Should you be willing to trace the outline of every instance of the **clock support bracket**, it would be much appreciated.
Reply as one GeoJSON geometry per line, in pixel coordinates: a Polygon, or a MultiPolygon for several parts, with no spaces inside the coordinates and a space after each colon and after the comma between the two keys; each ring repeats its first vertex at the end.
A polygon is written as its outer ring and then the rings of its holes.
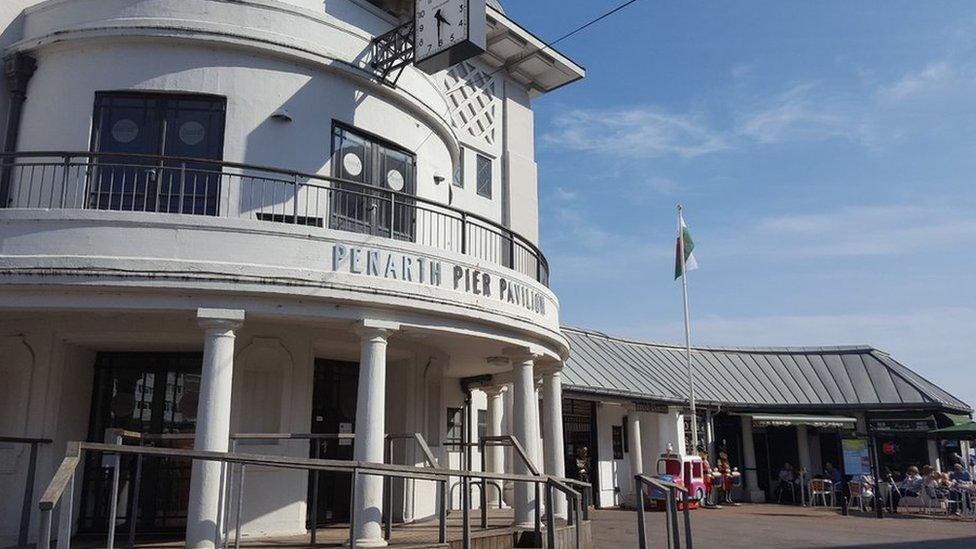
{"type": "Polygon", "coordinates": [[[396,89],[397,83],[405,68],[414,62],[415,58],[414,42],[415,24],[412,20],[373,39],[371,43],[371,60],[370,65],[374,73],[384,85],[396,89]]]}

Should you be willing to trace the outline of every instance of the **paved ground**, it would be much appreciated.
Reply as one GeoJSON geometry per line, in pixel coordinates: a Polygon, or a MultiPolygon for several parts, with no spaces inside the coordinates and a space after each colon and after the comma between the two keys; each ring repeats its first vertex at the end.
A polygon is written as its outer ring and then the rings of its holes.
{"type": "MultiPolygon", "coordinates": [[[[837,511],[778,505],[753,504],[714,510],[702,510],[691,512],[695,547],[707,549],[791,549],[832,547],[857,548],[976,549],[976,523],[941,517],[924,517],[901,515],[879,520],[868,515],[842,517],[837,511]]],[[[591,512],[595,548],[629,549],[636,546],[636,515],[634,511],[600,510],[591,512]]],[[[666,547],[664,514],[648,512],[647,517],[649,547],[666,547]]],[[[684,524],[679,520],[679,527],[683,533],[684,524]]]]}

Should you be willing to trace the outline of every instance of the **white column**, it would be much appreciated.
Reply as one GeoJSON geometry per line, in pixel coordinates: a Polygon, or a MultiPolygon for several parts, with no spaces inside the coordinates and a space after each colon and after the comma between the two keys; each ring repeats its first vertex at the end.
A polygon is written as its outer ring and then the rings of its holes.
{"type": "MultiPolygon", "coordinates": [[[[629,477],[630,485],[634,487],[633,476],[643,474],[643,461],[640,419],[637,410],[632,408],[628,408],[625,427],[627,431],[628,443],[628,451],[630,459],[631,477],[629,477]]],[[[634,503],[636,506],[640,494],[634,492],[634,503]]],[[[633,491],[633,487],[632,489],[627,492],[633,491]]]]}
{"type": "Polygon", "coordinates": [[[714,416],[712,410],[706,410],[705,423],[705,449],[708,454],[709,461],[714,466],[716,455],[714,416]]]}
{"type": "Polygon", "coordinates": [[[629,445],[628,449],[630,456],[631,475],[643,474],[643,464],[640,419],[636,410],[632,408],[629,408],[626,416],[627,422],[626,426],[629,445]]]}
{"type": "MultiPolygon", "coordinates": [[[[485,389],[487,400],[487,435],[493,437],[503,435],[504,387],[485,389]]],[[[487,472],[504,473],[504,446],[488,444],[485,448],[487,472]]],[[[487,491],[488,503],[491,508],[497,508],[499,504],[499,494],[504,485],[499,481],[490,481],[498,486],[499,490],[492,488],[487,491]]]]}
{"type": "MultiPolygon", "coordinates": [[[[513,365],[513,435],[524,447],[526,453],[531,460],[535,456],[534,447],[536,442],[537,432],[533,425],[537,415],[534,411],[537,407],[535,396],[534,369],[534,357],[529,354],[516,354],[512,357],[513,365]]],[[[516,482],[514,489],[515,525],[532,529],[535,521],[535,489],[527,483],[516,482]]],[[[513,469],[516,474],[530,474],[529,469],[522,459],[516,456],[513,460],[513,469]]]]}
{"type": "Polygon", "coordinates": [[[810,475],[812,467],[811,451],[810,450],[808,429],[806,425],[799,425],[796,427],[797,437],[798,459],[798,468],[803,469],[806,473],[808,479],[810,475]]]}
{"type": "Polygon", "coordinates": [[[741,427],[743,443],[743,472],[745,483],[746,500],[754,502],[762,501],[764,494],[759,488],[756,467],[756,458],[753,438],[752,419],[750,416],[741,416],[741,427]]]}
{"type": "MultiPolygon", "coordinates": [[[[546,438],[544,446],[545,454],[545,470],[548,475],[564,478],[566,476],[565,467],[561,380],[561,371],[551,371],[543,375],[543,393],[545,426],[544,431],[546,438]]],[[[563,493],[557,492],[554,499],[554,515],[561,518],[567,518],[567,502],[563,493]]]]}
{"type": "MultiPolygon", "coordinates": [[[[221,452],[228,451],[230,428],[235,331],[243,322],[245,315],[244,310],[200,309],[197,312],[198,322],[205,332],[204,347],[194,444],[194,450],[221,452]]],[[[220,546],[219,507],[223,466],[220,462],[194,460],[192,465],[191,484],[187,513],[186,548],[214,548],[220,546]]]]}
{"type": "Polygon", "coordinates": [[[931,465],[935,471],[942,473],[942,466],[938,449],[938,441],[934,439],[928,439],[927,442],[928,457],[929,465],[931,465]]]}
{"type": "MultiPolygon", "coordinates": [[[[356,330],[361,339],[361,351],[356,414],[354,460],[363,462],[384,463],[387,338],[390,333],[398,328],[395,324],[375,322],[366,320],[356,330]]],[[[356,523],[354,530],[358,547],[382,547],[387,545],[382,532],[383,477],[362,475],[359,479],[356,495],[356,523]]]]}

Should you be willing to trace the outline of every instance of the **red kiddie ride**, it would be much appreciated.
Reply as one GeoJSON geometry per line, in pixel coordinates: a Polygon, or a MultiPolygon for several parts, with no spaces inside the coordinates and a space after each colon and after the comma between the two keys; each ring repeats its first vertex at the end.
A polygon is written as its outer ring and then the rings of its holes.
{"type": "MultiPolygon", "coordinates": [[[[706,488],[704,476],[704,468],[702,459],[697,456],[684,456],[672,453],[664,453],[657,462],[657,472],[655,478],[675,483],[688,489],[688,497],[689,509],[696,509],[706,496],[706,488]]],[[[666,494],[658,489],[652,489],[649,498],[658,510],[663,510],[666,503],[666,494]]],[[[679,496],[678,508],[683,510],[684,504],[679,496]]]]}

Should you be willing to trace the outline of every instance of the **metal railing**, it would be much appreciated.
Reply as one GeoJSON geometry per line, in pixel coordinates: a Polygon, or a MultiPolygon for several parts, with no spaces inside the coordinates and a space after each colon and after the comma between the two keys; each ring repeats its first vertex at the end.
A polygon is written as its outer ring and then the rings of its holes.
{"type": "MultiPolygon", "coordinates": [[[[378,476],[384,478],[399,478],[438,482],[441,486],[441,494],[445,494],[445,487],[451,477],[460,477],[467,493],[472,479],[534,483],[537,487],[545,484],[550,501],[554,490],[559,490],[573,501],[576,530],[576,548],[581,549],[581,494],[568,486],[573,481],[547,476],[523,475],[429,468],[352,461],[199,451],[74,441],[68,443],[66,455],[39,501],[40,522],[37,548],[50,549],[54,509],[59,509],[57,549],[70,549],[73,516],[72,505],[76,473],[86,451],[117,457],[131,455],[140,458],[150,457],[189,460],[217,461],[227,465],[253,465],[288,470],[325,471],[352,475],[352,493],[350,503],[350,547],[356,548],[357,514],[355,492],[360,476],[378,476]]],[[[470,500],[466,498],[462,509],[462,547],[469,549],[471,544],[470,500]]],[[[447,543],[446,513],[447,501],[442,497],[439,503],[438,518],[439,522],[438,543],[447,543]]],[[[550,539],[554,539],[555,523],[551,513],[547,521],[550,539]]],[[[536,516],[541,514],[541,502],[536,499],[536,516]]]]}
{"type": "MultiPolygon", "coordinates": [[[[324,440],[355,441],[355,433],[234,433],[229,436],[231,453],[236,453],[239,441],[249,442],[293,440],[308,440],[311,444],[312,459],[319,459],[321,450],[320,442],[324,440]]],[[[245,469],[248,464],[240,463],[233,467],[222,467],[221,477],[224,488],[222,498],[221,516],[228,517],[231,503],[231,491],[236,477],[237,487],[234,545],[235,549],[240,548],[240,527],[243,508],[245,469]]],[[[193,440],[196,435],[187,433],[173,434],[151,434],[121,429],[110,428],[106,430],[106,440],[112,440],[119,446],[127,440],[138,440],[140,444],[145,442],[184,440],[193,440]]],[[[422,453],[426,467],[439,468],[437,460],[423,436],[419,433],[386,435],[386,463],[392,463],[393,442],[400,440],[413,440],[422,453]]],[[[113,467],[107,549],[114,548],[121,463],[120,456],[116,454],[113,467]]],[[[311,486],[309,528],[310,542],[313,546],[317,543],[319,482],[320,470],[311,470],[311,486]]],[[[392,536],[392,478],[386,478],[383,515],[385,526],[384,531],[385,539],[390,540],[392,536]]],[[[129,516],[138,516],[136,508],[141,477],[142,455],[136,457],[136,472],[134,483],[133,499],[130,504],[129,516]]],[[[135,547],[136,521],[132,520],[130,524],[128,547],[135,547]]],[[[230,545],[229,527],[230,521],[224,520],[223,534],[226,548],[230,545]]]]}
{"type": "Polygon", "coordinates": [[[693,545],[690,514],[690,503],[688,491],[684,486],[671,482],[642,475],[635,475],[635,482],[637,505],[638,537],[638,544],[640,549],[648,549],[645,517],[644,486],[665,493],[665,517],[668,549],[681,549],[681,545],[678,524],[678,496],[680,492],[684,521],[684,527],[686,543],[686,549],[693,549],[693,545]]]}
{"type": "Polygon", "coordinates": [[[549,268],[546,258],[534,244],[518,234],[487,218],[421,197],[341,179],[262,166],[179,157],[85,152],[44,151],[0,154],[0,207],[26,209],[75,209],[146,212],[249,219],[376,235],[467,255],[514,270],[548,286],[549,268]]]}
{"type": "Polygon", "coordinates": [[[27,473],[25,479],[24,495],[21,510],[18,538],[18,547],[22,548],[27,547],[34,487],[35,482],[38,445],[53,443],[52,439],[28,437],[0,436],[0,443],[29,445],[29,452],[27,473]]]}

